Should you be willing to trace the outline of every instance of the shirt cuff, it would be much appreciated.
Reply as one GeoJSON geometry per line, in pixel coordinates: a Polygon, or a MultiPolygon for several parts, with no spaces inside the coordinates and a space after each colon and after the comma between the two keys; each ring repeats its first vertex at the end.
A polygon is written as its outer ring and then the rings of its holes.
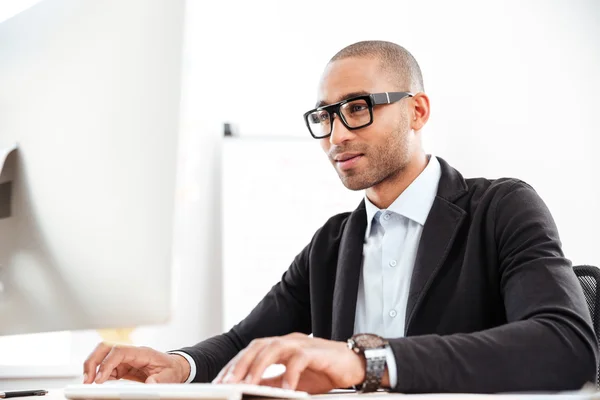
{"type": "Polygon", "coordinates": [[[196,373],[196,365],[194,361],[190,355],[184,352],[180,351],[170,351],[166,353],[169,354],[174,354],[179,355],[185,358],[188,362],[190,366],[190,373],[187,379],[184,383],[186,384],[192,382],[195,377],[196,373]]]}
{"type": "Polygon", "coordinates": [[[388,371],[389,380],[391,389],[395,388],[397,384],[397,369],[395,357],[393,352],[390,346],[386,346],[386,363],[388,371]]]}

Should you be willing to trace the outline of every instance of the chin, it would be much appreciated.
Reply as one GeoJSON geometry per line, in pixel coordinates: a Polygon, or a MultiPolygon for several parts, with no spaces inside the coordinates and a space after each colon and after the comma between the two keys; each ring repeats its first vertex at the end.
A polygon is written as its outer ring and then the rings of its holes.
{"type": "Polygon", "coordinates": [[[340,171],[337,171],[340,179],[345,187],[350,190],[356,191],[368,189],[381,183],[387,179],[391,177],[391,175],[379,174],[375,173],[375,171],[365,171],[363,170],[361,174],[355,170],[350,170],[345,173],[340,171]]]}
{"type": "Polygon", "coordinates": [[[347,189],[355,191],[363,190],[368,188],[372,186],[372,182],[367,182],[364,178],[355,175],[353,176],[341,175],[340,173],[340,178],[343,184],[347,189]]]}

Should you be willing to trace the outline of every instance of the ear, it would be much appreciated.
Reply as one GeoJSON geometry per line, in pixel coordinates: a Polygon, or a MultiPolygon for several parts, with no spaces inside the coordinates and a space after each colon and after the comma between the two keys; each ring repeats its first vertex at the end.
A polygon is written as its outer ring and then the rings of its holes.
{"type": "Polygon", "coordinates": [[[411,128],[415,131],[419,131],[424,127],[428,120],[430,115],[430,102],[428,97],[424,92],[419,92],[414,95],[411,100],[413,105],[412,114],[411,128]]]}

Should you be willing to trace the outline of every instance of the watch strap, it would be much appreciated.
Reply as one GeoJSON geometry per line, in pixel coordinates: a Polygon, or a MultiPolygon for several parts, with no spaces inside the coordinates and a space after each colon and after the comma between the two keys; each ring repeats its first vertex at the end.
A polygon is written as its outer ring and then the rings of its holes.
{"type": "Polygon", "coordinates": [[[363,352],[366,362],[366,369],[365,380],[360,391],[365,393],[369,392],[373,392],[377,390],[381,387],[381,382],[385,371],[387,358],[386,357],[386,348],[379,348],[377,349],[367,349],[363,352]]]}

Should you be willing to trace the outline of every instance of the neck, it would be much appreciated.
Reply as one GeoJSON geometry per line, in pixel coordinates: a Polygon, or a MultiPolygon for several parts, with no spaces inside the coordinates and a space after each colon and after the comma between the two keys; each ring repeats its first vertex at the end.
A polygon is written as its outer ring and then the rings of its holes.
{"type": "Polygon", "coordinates": [[[428,164],[428,158],[424,152],[419,152],[403,169],[378,184],[367,189],[366,194],[369,200],[380,209],[387,209],[422,172],[428,164]]]}

